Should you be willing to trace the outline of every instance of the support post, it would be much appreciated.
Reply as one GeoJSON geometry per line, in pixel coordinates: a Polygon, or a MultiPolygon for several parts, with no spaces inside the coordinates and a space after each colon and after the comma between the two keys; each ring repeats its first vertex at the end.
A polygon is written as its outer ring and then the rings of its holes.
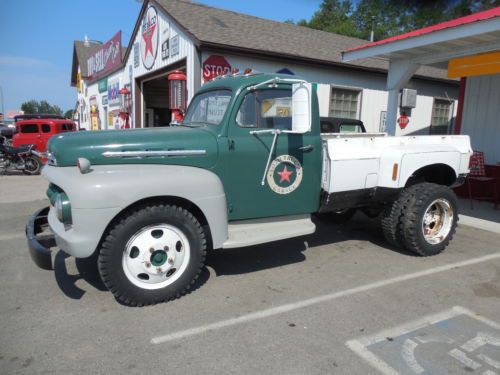
{"type": "Polygon", "coordinates": [[[420,66],[408,60],[395,60],[389,62],[389,69],[387,78],[388,102],[387,107],[386,130],[390,135],[396,135],[396,125],[398,113],[398,108],[399,92],[409,80],[418,68],[420,66]]]}

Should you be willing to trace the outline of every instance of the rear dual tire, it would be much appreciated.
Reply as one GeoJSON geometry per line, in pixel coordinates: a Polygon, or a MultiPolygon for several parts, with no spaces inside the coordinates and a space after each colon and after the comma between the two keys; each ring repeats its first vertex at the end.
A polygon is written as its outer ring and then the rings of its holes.
{"type": "Polygon", "coordinates": [[[447,247],[455,232],[458,222],[458,204],[456,196],[451,189],[445,186],[426,182],[413,185],[403,190],[397,200],[386,207],[382,215],[382,228],[386,239],[393,246],[402,248],[421,256],[432,256],[440,253],[447,247]]]}

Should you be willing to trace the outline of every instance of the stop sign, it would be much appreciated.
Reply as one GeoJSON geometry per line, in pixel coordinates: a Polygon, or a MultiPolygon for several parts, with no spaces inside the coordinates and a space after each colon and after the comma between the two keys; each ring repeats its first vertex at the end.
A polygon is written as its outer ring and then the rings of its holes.
{"type": "Polygon", "coordinates": [[[409,122],[409,119],[406,114],[403,113],[397,121],[401,129],[405,129],[407,126],[409,122]]]}
{"type": "Polygon", "coordinates": [[[231,73],[231,66],[226,59],[222,56],[215,55],[211,55],[203,62],[202,71],[204,81],[208,81],[217,76],[231,73]]]}

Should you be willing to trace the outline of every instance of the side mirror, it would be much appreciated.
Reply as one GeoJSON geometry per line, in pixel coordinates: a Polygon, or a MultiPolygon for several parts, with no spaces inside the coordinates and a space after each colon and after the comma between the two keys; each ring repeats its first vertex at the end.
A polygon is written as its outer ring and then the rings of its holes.
{"type": "Polygon", "coordinates": [[[292,85],[292,132],[302,134],[311,131],[312,121],[311,105],[312,101],[312,92],[313,88],[311,83],[300,82],[292,85]]]}

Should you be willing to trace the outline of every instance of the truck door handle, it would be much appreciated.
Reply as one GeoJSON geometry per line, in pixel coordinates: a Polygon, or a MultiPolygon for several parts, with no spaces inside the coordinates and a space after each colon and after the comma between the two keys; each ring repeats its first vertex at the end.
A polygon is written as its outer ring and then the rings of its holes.
{"type": "Polygon", "coordinates": [[[312,147],[314,146],[310,144],[305,146],[299,147],[300,152],[301,151],[304,152],[308,152],[312,151],[314,147],[312,147]]]}

